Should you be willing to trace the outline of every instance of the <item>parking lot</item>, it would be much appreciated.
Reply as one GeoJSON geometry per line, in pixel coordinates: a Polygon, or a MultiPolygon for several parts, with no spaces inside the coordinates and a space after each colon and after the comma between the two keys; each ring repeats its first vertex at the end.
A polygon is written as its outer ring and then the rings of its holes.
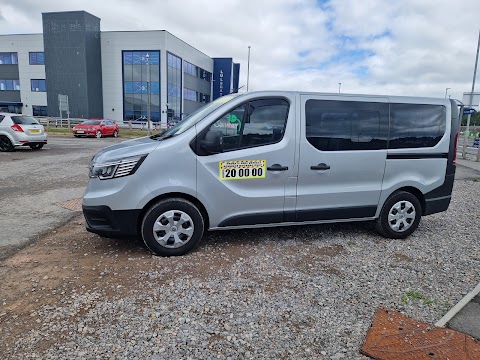
{"type": "Polygon", "coordinates": [[[92,155],[102,148],[121,139],[76,139],[68,137],[54,137],[42,151],[21,150],[11,153],[0,153],[1,254],[5,259],[0,262],[0,353],[3,358],[92,358],[96,357],[161,358],[294,358],[365,359],[358,353],[376,309],[381,306],[397,310],[420,321],[434,323],[478,283],[480,223],[479,208],[480,172],[459,165],[451,206],[448,211],[423,218],[417,231],[406,240],[387,240],[376,234],[371,223],[360,223],[230,231],[208,233],[198,249],[185,257],[163,258],[152,256],[140,242],[107,239],[85,232],[82,214],[58,206],[63,202],[81,197],[87,181],[87,164],[92,155]]]}

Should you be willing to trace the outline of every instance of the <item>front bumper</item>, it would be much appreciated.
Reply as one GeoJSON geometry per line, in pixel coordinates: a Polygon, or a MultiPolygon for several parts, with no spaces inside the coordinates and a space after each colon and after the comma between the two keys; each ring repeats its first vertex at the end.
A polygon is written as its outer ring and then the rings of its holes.
{"type": "Polygon", "coordinates": [[[97,130],[72,130],[72,132],[74,135],[83,136],[96,136],[96,134],[97,130]]]}
{"type": "Polygon", "coordinates": [[[138,222],[141,210],[112,210],[107,206],[88,206],[82,205],[83,212],[86,222],[86,230],[93,233],[106,237],[113,238],[138,237],[138,222]]]}

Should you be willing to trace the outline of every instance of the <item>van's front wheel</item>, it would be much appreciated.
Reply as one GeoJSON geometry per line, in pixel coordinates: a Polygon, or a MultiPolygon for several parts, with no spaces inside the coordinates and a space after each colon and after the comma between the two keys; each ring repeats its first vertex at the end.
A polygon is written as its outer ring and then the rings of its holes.
{"type": "Polygon", "coordinates": [[[195,205],[188,201],[180,198],[173,198],[160,201],[152,206],[145,215],[142,222],[141,232],[143,240],[147,247],[153,252],[158,255],[165,256],[175,256],[184,255],[197,246],[203,236],[204,228],[204,221],[201,213],[195,205]]]}
{"type": "Polygon", "coordinates": [[[388,238],[399,239],[405,238],[412,234],[418,226],[420,221],[422,208],[420,202],[417,197],[410,193],[405,191],[398,191],[390,196],[385,203],[380,214],[380,216],[376,221],[376,230],[382,235],[388,238]]]}

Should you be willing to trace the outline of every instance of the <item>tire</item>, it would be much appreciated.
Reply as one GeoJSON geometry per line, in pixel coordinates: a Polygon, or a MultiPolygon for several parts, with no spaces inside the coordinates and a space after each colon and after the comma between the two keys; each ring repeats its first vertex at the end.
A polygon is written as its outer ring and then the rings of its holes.
{"type": "Polygon", "coordinates": [[[74,135],[74,137],[78,138],[80,136],[78,135],[74,135]]]}
{"type": "Polygon", "coordinates": [[[390,196],[385,203],[381,211],[380,216],[376,221],[375,227],[377,232],[385,237],[395,239],[404,239],[413,233],[418,226],[421,218],[422,208],[420,202],[416,196],[406,191],[397,191],[390,196]]]}
{"type": "Polygon", "coordinates": [[[203,235],[204,229],[204,220],[202,215],[198,208],[189,201],[179,198],[173,198],[160,201],[152,206],[146,213],[143,218],[141,229],[141,235],[146,247],[157,255],[164,256],[178,256],[186,254],[198,245],[203,235]],[[179,222],[183,217],[183,223],[179,222]]]}
{"type": "Polygon", "coordinates": [[[44,144],[33,144],[29,146],[31,147],[30,148],[33,150],[39,150],[43,148],[44,144]]]}
{"type": "Polygon", "coordinates": [[[99,129],[96,133],[95,137],[97,138],[101,138],[102,136],[102,134],[100,130],[99,129]]]}
{"type": "Polygon", "coordinates": [[[113,134],[113,137],[116,138],[118,137],[118,132],[116,129],[113,134]]]}
{"type": "Polygon", "coordinates": [[[3,152],[10,152],[14,150],[14,147],[11,142],[9,138],[5,136],[0,136],[0,151],[3,152]]]}

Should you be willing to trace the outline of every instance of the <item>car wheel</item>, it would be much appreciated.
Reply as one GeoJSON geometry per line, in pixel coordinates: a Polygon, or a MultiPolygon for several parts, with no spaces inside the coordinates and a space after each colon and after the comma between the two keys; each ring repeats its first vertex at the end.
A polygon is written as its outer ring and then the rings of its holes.
{"type": "Polygon", "coordinates": [[[395,239],[402,239],[407,237],[415,231],[419,224],[422,210],[420,202],[416,196],[408,192],[403,191],[399,191],[392,194],[385,203],[381,211],[380,216],[376,221],[376,230],[384,237],[395,239]]]}
{"type": "Polygon", "coordinates": [[[118,132],[116,129],[113,134],[113,138],[114,136],[115,138],[118,137],[118,132]]]}
{"type": "Polygon", "coordinates": [[[0,151],[5,152],[9,152],[14,150],[14,147],[11,142],[9,138],[5,136],[0,136],[0,151]]]}
{"type": "Polygon", "coordinates": [[[74,135],[74,137],[78,138],[80,136],[78,135],[74,135]]]}
{"type": "Polygon", "coordinates": [[[153,252],[158,255],[165,256],[177,256],[186,254],[197,246],[203,236],[204,228],[204,220],[202,215],[198,208],[189,201],[179,198],[173,198],[160,201],[152,206],[145,215],[142,222],[141,233],[145,245],[153,252]]]}
{"type": "Polygon", "coordinates": [[[97,131],[95,136],[97,137],[95,138],[101,138],[102,136],[102,134],[100,130],[97,131]]]}
{"type": "Polygon", "coordinates": [[[39,150],[43,148],[44,144],[33,144],[29,146],[31,147],[30,148],[33,150],[39,150]]]}

